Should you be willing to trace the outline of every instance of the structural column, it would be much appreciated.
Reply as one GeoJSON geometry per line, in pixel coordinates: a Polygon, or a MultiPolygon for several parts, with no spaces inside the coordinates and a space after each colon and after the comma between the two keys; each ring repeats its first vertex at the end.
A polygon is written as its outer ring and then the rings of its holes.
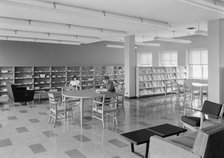
{"type": "Polygon", "coordinates": [[[136,78],[135,74],[136,60],[135,43],[135,37],[136,36],[133,35],[125,37],[124,47],[125,45],[124,52],[124,58],[125,76],[125,96],[128,97],[134,97],[136,96],[135,92],[136,86],[136,78]]]}
{"type": "Polygon", "coordinates": [[[209,100],[212,101],[223,104],[224,102],[224,19],[220,19],[218,20],[209,21],[208,24],[208,86],[209,84],[208,90],[209,100]]]}

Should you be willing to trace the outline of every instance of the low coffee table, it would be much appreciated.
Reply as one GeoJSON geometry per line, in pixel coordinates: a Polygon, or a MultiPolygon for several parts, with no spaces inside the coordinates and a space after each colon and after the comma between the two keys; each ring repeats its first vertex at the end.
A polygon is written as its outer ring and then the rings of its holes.
{"type": "Polygon", "coordinates": [[[124,138],[131,142],[131,150],[133,153],[137,153],[134,150],[134,144],[137,145],[143,144],[146,143],[146,147],[145,158],[148,158],[148,153],[149,147],[150,137],[155,135],[163,137],[166,137],[174,135],[179,135],[179,134],[187,131],[188,130],[174,125],[168,124],[163,124],[161,125],[160,125],[144,129],[134,131],[121,134],[124,138]]]}

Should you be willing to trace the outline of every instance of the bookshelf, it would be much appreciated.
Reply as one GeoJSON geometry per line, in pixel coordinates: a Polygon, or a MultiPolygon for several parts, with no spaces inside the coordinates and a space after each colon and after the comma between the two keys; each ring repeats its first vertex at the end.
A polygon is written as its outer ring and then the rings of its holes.
{"type": "Polygon", "coordinates": [[[52,67],[51,68],[51,89],[61,89],[61,87],[64,87],[67,81],[66,77],[67,71],[66,69],[68,68],[65,66],[54,66],[52,67]]]}
{"type": "Polygon", "coordinates": [[[17,85],[25,86],[29,89],[33,89],[33,67],[29,66],[30,67],[15,67],[14,74],[14,84],[17,85]]]}
{"type": "Polygon", "coordinates": [[[81,76],[80,80],[81,78],[80,82],[81,80],[82,89],[91,89],[95,88],[95,83],[94,85],[95,81],[95,77],[94,73],[95,71],[95,67],[93,66],[82,66],[81,71],[81,76]]]}
{"type": "Polygon", "coordinates": [[[144,96],[148,96],[164,94],[165,92],[166,83],[170,81],[170,82],[175,81],[179,83],[182,83],[186,78],[187,80],[187,68],[183,66],[179,66],[181,67],[136,67],[136,96],[139,97],[144,96]]]}
{"type": "Polygon", "coordinates": [[[46,91],[50,89],[51,85],[50,86],[51,82],[51,67],[47,66],[43,67],[45,66],[41,67],[34,67],[34,77],[33,75],[34,81],[34,89],[37,90],[42,90],[46,91]]]}
{"type": "Polygon", "coordinates": [[[14,67],[0,67],[0,96],[6,96],[7,94],[6,82],[9,82],[14,83],[14,67]]]}
{"type": "Polygon", "coordinates": [[[75,74],[80,81],[81,81],[82,89],[86,89],[99,88],[102,84],[102,80],[104,75],[109,75],[110,79],[116,82],[124,82],[124,73],[123,69],[124,69],[122,65],[107,65],[81,66],[77,65],[75,66],[18,66],[0,67],[0,96],[7,95],[6,82],[10,82],[20,86],[25,86],[29,89],[33,89],[40,92],[43,91],[48,91],[51,89],[60,89],[70,82],[75,74]]]}

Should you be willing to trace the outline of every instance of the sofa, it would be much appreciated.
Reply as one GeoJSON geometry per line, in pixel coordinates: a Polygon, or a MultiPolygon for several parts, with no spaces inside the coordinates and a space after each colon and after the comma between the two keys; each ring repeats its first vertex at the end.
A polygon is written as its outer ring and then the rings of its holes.
{"type": "Polygon", "coordinates": [[[218,124],[204,128],[195,132],[190,133],[178,136],[174,136],[169,138],[162,138],[158,136],[153,136],[150,138],[149,157],[152,158],[224,158],[224,123],[220,123],[218,124]]]}
{"type": "Polygon", "coordinates": [[[14,102],[20,102],[25,104],[29,101],[33,101],[34,97],[34,90],[27,90],[27,88],[26,87],[22,87],[14,85],[15,84],[9,83],[7,81],[6,85],[7,89],[7,93],[9,100],[9,104],[13,104],[14,106],[14,102]]]}

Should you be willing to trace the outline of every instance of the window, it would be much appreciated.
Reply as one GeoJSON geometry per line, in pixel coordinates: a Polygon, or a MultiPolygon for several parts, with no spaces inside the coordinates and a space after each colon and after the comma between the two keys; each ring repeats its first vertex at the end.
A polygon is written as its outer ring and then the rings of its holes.
{"type": "Polygon", "coordinates": [[[152,66],[152,53],[148,52],[143,52],[145,53],[138,53],[138,66],[152,66]]]}
{"type": "Polygon", "coordinates": [[[197,50],[190,50],[189,53],[189,77],[195,79],[208,79],[208,51],[205,49],[201,49],[197,50]]]}
{"type": "Polygon", "coordinates": [[[163,51],[165,52],[160,52],[160,65],[163,66],[177,66],[177,51],[163,51]]]}

